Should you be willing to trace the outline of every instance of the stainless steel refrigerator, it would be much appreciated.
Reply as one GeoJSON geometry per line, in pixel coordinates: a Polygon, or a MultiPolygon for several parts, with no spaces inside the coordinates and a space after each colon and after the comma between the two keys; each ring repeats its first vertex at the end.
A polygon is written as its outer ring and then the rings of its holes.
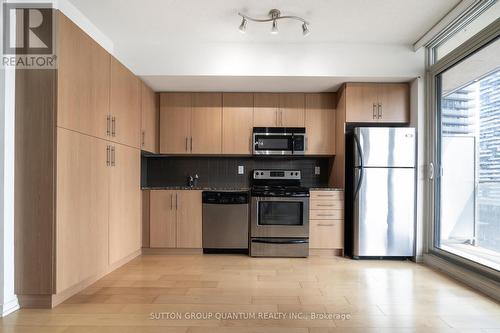
{"type": "Polygon", "coordinates": [[[354,140],[353,165],[354,187],[353,214],[353,258],[372,257],[410,257],[414,255],[415,188],[415,145],[416,141],[414,128],[356,127],[352,136],[354,140]]]}

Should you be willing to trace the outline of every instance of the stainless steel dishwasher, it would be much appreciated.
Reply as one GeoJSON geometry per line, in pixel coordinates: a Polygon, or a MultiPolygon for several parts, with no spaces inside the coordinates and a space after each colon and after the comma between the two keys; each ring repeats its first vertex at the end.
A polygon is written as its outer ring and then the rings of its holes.
{"type": "Polygon", "coordinates": [[[204,253],[231,252],[244,252],[248,253],[249,211],[249,193],[240,191],[204,191],[202,194],[202,210],[203,236],[202,241],[204,253]]]}

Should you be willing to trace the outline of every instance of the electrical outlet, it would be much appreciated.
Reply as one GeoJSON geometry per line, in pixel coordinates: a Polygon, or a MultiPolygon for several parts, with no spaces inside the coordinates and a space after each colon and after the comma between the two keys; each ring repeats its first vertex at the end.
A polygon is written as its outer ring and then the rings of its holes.
{"type": "Polygon", "coordinates": [[[318,166],[316,166],[314,170],[315,170],[315,175],[320,175],[320,167],[318,166]]]}
{"type": "Polygon", "coordinates": [[[238,173],[239,175],[243,175],[244,173],[244,166],[238,166],[238,173]]]}

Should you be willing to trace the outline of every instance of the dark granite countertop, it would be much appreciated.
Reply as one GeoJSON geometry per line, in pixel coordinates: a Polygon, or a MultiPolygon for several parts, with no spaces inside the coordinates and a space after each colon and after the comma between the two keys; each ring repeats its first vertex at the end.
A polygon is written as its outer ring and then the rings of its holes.
{"type": "Polygon", "coordinates": [[[249,188],[226,187],[195,187],[191,188],[187,186],[162,186],[160,187],[142,187],[142,190],[193,190],[214,191],[249,191],[249,188]]]}

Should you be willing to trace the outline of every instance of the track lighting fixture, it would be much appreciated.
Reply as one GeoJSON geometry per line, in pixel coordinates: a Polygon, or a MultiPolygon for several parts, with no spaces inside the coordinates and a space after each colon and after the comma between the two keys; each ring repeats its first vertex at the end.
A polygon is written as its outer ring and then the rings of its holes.
{"type": "Polygon", "coordinates": [[[271,32],[271,34],[277,34],[279,32],[277,24],[277,21],[275,20],[273,20],[271,32]]]}
{"type": "Polygon", "coordinates": [[[245,33],[246,32],[246,28],[247,20],[244,18],[243,18],[241,23],[239,27],[239,31],[242,33],[245,33]]]}
{"type": "Polygon", "coordinates": [[[281,12],[277,9],[272,9],[269,13],[269,18],[265,19],[257,19],[253,18],[241,13],[237,14],[242,17],[242,21],[239,27],[239,30],[244,33],[246,31],[246,27],[247,21],[260,22],[272,22],[272,26],[271,31],[272,34],[276,34],[279,32],[278,27],[277,21],[281,19],[288,19],[297,20],[302,22],[302,32],[304,37],[310,34],[309,25],[311,24],[303,18],[296,16],[281,16],[281,12]]]}
{"type": "Polygon", "coordinates": [[[310,31],[308,27],[307,23],[304,23],[302,24],[303,36],[306,36],[310,34],[310,31]]]}

